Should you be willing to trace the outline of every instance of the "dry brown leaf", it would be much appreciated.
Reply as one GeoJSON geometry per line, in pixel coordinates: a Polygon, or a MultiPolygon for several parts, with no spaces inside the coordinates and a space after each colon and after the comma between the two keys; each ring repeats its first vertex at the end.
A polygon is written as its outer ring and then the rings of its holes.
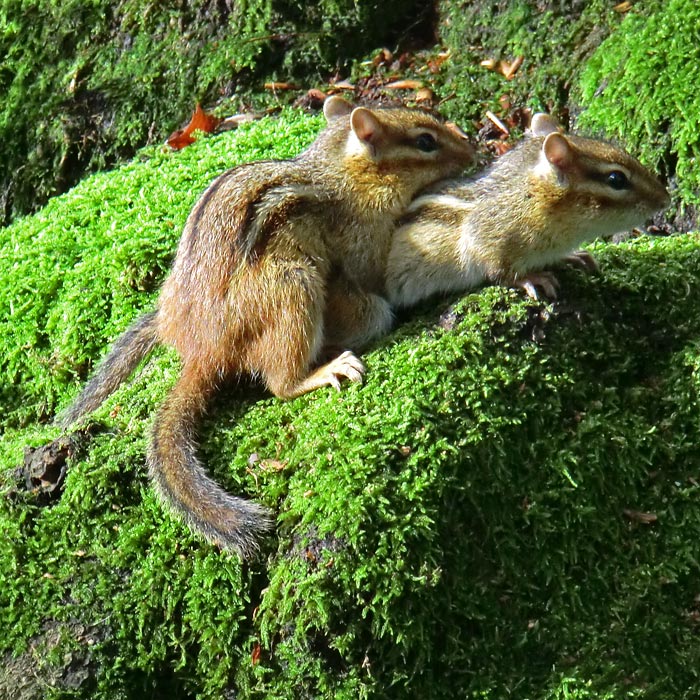
{"type": "Polygon", "coordinates": [[[623,512],[626,517],[632,521],[644,524],[650,524],[654,523],[658,521],[658,516],[654,513],[644,512],[638,511],[631,509],[624,509],[623,512]]]}
{"type": "Polygon", "coordinates": [[[491,111],[487,110],[485,115],[496,127],[500,131],[506,136],[510,136],[510,132],[507,126],[491,111]]]}
{"type": "Polygon", "coordinates": [[[383,48],[376,54],[372,60],[372,64],[375,69],[382,65],[388,65],[392,62],[393,58],[393,54],[388,48],[383,48]]]}
{"type": "Polygon", "coordinates": [[[346,80],[341,80],[331,84],[331,87],[337,90],[341,90],[354,91],[355,87],[353,84],[346,80]]]}
{"type": "Polygon", "coordinates": [[[436,98],[435,94],[432,89],[425,87],[419,89],[416,93],[415,99],[417,103],[428,102],[435,102],[436,98]]]}
{"type": "Polygon", "coordinates": [[[502,62],[500,68],[502,73],[507,80],[511,80],[517,72],[521,66],[524,60],[524,56],[518,56],[512,63],[502,62]]]}
{"type": "Polygon", "coordinates": [[[423,87],[423,83],[417,80],[404,79],[400,80],[396,80],[386,84],[383,87],[386,89],[400,89],[417,90],[423,87]]]}
{"type": "Polygon", "coordinates": [[[235,129],[241,124],[253,121],[261,117],[252,113],[240,113],[224,118],[218,126],[218,131],[226,131],[235,129]]]}
{"type": "Polygon", "coordinates": [[[274,81],[264,83],[264,88],[266,89],[275,91],[278,90],[284,91],[285,90],[298,90],[299,88],[296,84],[287,82],[278,82],[274,81]]]}
{"type": "Polygon", "coordinates": [[[196,140],[192,134],[196,131],[207,133],[213,132],[221,122],[221,119],[205,112],[197,102],[195,109],[188,125],[182,130],[177,130],[170,135],[166,142],[169,146],[175,150],[179,150],[193,143],[196,140]]]}

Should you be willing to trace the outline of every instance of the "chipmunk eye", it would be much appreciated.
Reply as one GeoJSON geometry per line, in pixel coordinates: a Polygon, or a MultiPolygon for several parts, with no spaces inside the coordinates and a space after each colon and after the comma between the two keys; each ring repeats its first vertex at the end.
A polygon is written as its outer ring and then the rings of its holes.
{"type": "Polygon", "coordinates": [[[606,179],[607,183],[612,189],[617,190],[622,190],[628,188],[630,183],[627,177],[624,173],[620,171],[614,170],[608,174],[606,179]]]}
{"type": "Polygon", "coordinates": [[[418,150],[425,152],[431,152],[437,150],[438,144],[434,136],[427,132],[425,132],[418,135],[415,140],[415,145],[418,150]]]}

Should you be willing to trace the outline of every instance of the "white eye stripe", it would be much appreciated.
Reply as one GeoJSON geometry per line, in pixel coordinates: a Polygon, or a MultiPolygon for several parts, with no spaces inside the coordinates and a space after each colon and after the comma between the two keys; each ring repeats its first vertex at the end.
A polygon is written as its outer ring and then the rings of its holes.
{"type": "Polygon", "coordinates": [[[581,183],[580,191],[584,191],[597,198],[608,200],[628,200],[632,191],[629,187],[620,189],[613,188],[602,179],[600,180],[588,179],[581,183]]]}
{"type": "Polygon", "coordinates": [[[597,167],[598,170],[602,176],[606,177],[614,172],[619,172],[623,174],[628,180],[631,180],[632,174],[628,169],[621,165],[613,163],[609,164],[606,164],[602,166],[598,164],[597,167]]]}
{"type": "Polygon", "coordinates": [[[427,127],[414,127],[410,128],[407,132],[409,138],[414,139],[423,134],[428,134],[434,138],[437,142],[439,140],[438,133],[435,129],[425,126],[427,127]]]}

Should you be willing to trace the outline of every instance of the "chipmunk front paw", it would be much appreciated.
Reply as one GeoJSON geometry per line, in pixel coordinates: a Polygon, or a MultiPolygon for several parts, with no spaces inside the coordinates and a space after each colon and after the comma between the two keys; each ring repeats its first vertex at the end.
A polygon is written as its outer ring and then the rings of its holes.
{"type": "Polygon", "coordinates": [[[581,269],[586,272],[593,273],[599,270],[598,262],[592,254],[585,250],[579,250],[567,255],[564,259],[565,262],[581,269]]]}
{"type": "Polygon", "coordinates": [[[340,391],[340,384],[342,379],[346,379],[352,382],[361,382],[364,374],[366,370],[364,364],[350,351],[346,351],[317,370],[326,384],[340,391]]]}

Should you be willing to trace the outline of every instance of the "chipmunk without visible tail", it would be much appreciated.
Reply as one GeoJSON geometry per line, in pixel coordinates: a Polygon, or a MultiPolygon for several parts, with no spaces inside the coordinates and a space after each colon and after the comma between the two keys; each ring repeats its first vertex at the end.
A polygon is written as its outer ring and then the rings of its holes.
{"type": "Polygon", "coordinates": [[[666,189],[638,161],[624,151],[605,142],[562,133],[554,120],[546,114],[534,115],[529,135],[516,147],[499,158],[491,168],[478,178],[445,181],[413,201],[395,234],[387,263],[386,294],[393,307],[409,306],[435,293],[464,290],[487,282],[522,287],[530,296],[537,297],[538,286],[550,297],[556,296],[557,278],[543,268],[564,259],[594,270],[597,264],[589,253],[576,250],[584,242],[635,227],[670,203],[666,189]]]}

